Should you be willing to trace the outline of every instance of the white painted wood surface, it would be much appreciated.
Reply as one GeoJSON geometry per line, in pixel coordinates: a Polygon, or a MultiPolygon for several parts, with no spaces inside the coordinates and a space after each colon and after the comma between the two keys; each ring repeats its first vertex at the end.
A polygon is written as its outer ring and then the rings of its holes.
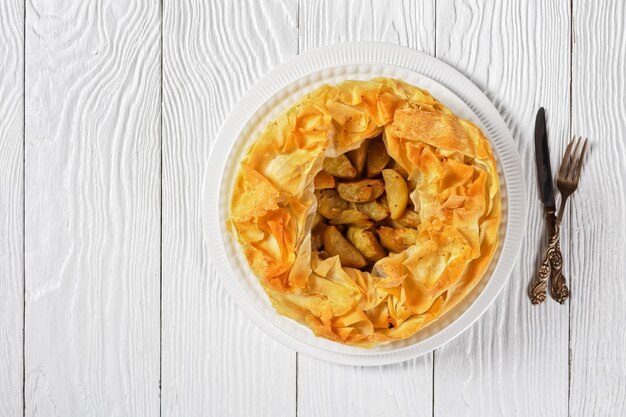
{"type": "Polygon", "coordinates": [[[626,9],[622,0],[586,1],[451,0],[403,1],[228,0],[175,2],[168,0],[51,1],[0,1],[0,375],[0,416],[250,416],[510,416],[626,416],[626,220],[626,164],[626,9]],[[484,316],[461,336],[429,355],[392,366],[364,368],[337,366],[313,360],[281,346],[255,328],[231,302],[213,271],[201,234],[199,206],[203,173],[213,138],[232,106],[257,79],[281,62],[309,49],[347,40],[387,41],[434,54],[465,73],[492,99],[510,127],[520,151],[531,198],[528,232],[518,263],[505,290],[484,316]],[[543,223],[536,195],[532,137],[535,111],[541,104],[547,108],[553,168],[572,134],[588,135],[592,143],[581,184],[565,216],[562,245],[573,295],[566,307],[551,303],[533,308],[524,296],[543,244],[543,223]]]}
{"type": "Polygon", "coordinates": [[[601,1],[591,4],[584,1],[574,0],[574,38],[572,80],[572,133],[587,136],[592,143],[579,186],[579,192],[572,197],[572,208],[568,211],[571,237],[570,244],[571,263],[568,271],[572,279],[573,298],[570,304],[571,341],[570,414],[576,417],[601,415],[626,416],[626,291],[626,42],[626,2],[601,1]]]}
{"type": "Polygon", "coordinates": [[[23,81],[24,65],[24,45],[23,41],[24,19],[24,8],[21,0],[8,0],[0,2],[0,251],[0,416],[14,416],[22,413],[23,347],[24,237],[23,232],[24,220],[23,216],[24,208],[23,196],[24,188],[24,85],[23,81]]]}
{"type": "Polygon", "coordinates": [[[26,3],[25,188],[25,375],[24,388],[26,416],[139,416],[159,414],[160,318],[160,144],[160,8],[158,2],[114,0],[90,2],[32,0],[26,3]]]}

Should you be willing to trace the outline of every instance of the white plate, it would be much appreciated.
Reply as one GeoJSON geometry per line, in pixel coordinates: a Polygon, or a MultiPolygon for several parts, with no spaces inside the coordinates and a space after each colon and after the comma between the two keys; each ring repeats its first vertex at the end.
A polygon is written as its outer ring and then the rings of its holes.
{"type": "Polygon", "coordinates": [[[254,323],[279,342],[309,356],[336,363],[362,366],[387,364],[402,361],[427,353],[456,337],[477,319],[495,299],[507,280],[518,254],[525,224],[526,193],[521,162],[509,130],[494,106],[474,84],[453,68],[431,56],[406,48],[388,44],[359,42],[334,45],[305,53],[277,67],[254,85],[234,108],[218,134],[208,162],[204,178],[203,227],[211,258],[223,284],[237,304],[254,323]],[[485,276],[469,295],[450,311],[409,339],[370,349],[347,346],[314,336],[308,328],[275,313],[267,296],[251,271],[238,244],[225,230],[231,190],[239,164],[247,148],[270,121],[308,92],[325,83],[335,83],[349,79],[368,79],[377,76],[397,78],[426,89],[459,116],[472,121],[482,128],[493,147],[501,180],[503,209],[499,248],[485,276]]]}

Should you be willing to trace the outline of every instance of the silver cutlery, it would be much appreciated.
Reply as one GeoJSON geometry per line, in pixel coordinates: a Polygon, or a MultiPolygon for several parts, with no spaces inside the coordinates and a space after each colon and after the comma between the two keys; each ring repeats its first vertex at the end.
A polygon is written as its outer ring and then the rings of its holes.
{"type": "Polygon", "coordinates": [[[569,197],[577,188],[583,159],[587,144],[586,138],[580,151],[579,150],[582,139],[574,140],[568,145],[557,176],[557,186],[562,197],[558,215],[556,215],[556,208],[551,170],[544,108],[540,108],[536,116],[535,133],[535,153],[540,195],[547,224],[547,237],[548,243],[545,255],[535,278],[529,290],[529,296],[533,304],[540,304],[546,300],[548,281],[550,281],[550,295],[562,305],[569,296],[569,290],[564,276],[562,272],[563,259],[560,247],[560,226],[566,202],[569,197]]]}

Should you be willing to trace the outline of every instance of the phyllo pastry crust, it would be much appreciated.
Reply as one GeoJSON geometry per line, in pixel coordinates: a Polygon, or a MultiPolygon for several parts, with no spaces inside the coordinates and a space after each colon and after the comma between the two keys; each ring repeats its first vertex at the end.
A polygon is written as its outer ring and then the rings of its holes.
{"type": "Polygon", "coordinates": [[[478,126],[459,118],[426,91],[395,79],[375,78],[368,81],[349,81],[317,88],[272,121],[249,148],[239,170],[232,193],[228,228],[240,244],[247,260],[277,312],[310,327],[315,334],[345,344],[368,347],[410,337],[457,304],[481,279],[497,248],[501,209],[500,188],[494,157],[489,143],[478,126]]]}

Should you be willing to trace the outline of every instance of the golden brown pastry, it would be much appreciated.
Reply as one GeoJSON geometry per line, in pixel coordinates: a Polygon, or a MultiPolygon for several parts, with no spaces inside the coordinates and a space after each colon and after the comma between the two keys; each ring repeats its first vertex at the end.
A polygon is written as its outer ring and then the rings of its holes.
{"type": "Polygon", "coordinates": [[[487,139],[477,126],[456,116],[424,90],[395,79],[377,78],[367,81],[346,81],[336,85],[325,85],[313,91],[272,121],[248,150],[240,168],[232,194],[228,228],[240,243],[250,266],[268,294],[276,311],[311,328],[317,335],[346,344],[368,347],[410,337],[459,302],[481,279],[497,247],[501,211],[500,190],[494,157],[487,139]]]}

